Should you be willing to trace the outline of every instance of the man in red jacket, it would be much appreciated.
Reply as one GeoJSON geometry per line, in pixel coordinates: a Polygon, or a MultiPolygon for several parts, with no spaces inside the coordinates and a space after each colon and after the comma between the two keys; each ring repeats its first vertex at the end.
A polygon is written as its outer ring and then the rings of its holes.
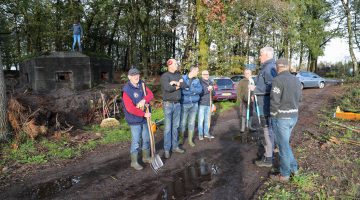
{"type": "Polygon", "coordinates": [[[143,168],[138,162],[138,155],[140,147],[140,143],[142,139],[142,147],[143,163],[150,163],[150,151],[149,147],[150,139],[147,124],[146,118],[151,117],[151,113],[145,113],[145,104],[148,104],[153,98],[153,94],[150,89],[146,87],[146,96],[142,86],[143,82],[140,78],[140,72],[135,68],[129,69],[128,76],[129,80],[127,84],[123,87],[123,96],[122,96],[124,107],[125,118],[130,127],[132,136],[131,149],[130,148],[131,158],[131,167],[137,170],[142,170],[143,168]]]}

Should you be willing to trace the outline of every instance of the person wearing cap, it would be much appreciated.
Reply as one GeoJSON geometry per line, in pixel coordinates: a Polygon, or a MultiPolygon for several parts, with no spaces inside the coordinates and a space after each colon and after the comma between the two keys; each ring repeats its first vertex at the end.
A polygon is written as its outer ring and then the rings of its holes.
{"type": "Polygon", "coordinates": [[[211,93],[213,90],[213,82],[209,80],[209,71],[205,70],[203,71],[202,72],[202,77],[200,81],[202,87],[202,91],[200,94],[199,106],[198,117],[198,134],[199,140],[203,140],[205,138],[212,139],[215,137],[211,135],[210,136],[209,129],[210,119],[209,115],[211,115],[211,93]]]}
{"type": "Polygon", "coordinates": [[[289,142],[291,135],[291,133],[298,119],[299,103],[302,97],[301,88],[301,84],[297,77],[291,74],[289,70],[289,65],[287,59],[282,58],[276,61],[276,67],[278,76],[273,79],[271,92],[270,93],[270,108],[271,120],[274,133],[279,150],[280,166],[280,174],[276,176],[271,176],[271,179],[281,181],[288,181],[290,177],[291,173],[297,174],[298,170],[298,165],[296,159],[295,159],[289,142]]]}
{"type": "Polygon", "coordinates": [[[151,113],[145,113],[145,104],[149,104],[153,98],[153,94],[151,90],[146,86],[146,96],[142,85],[144,83],[140,78],[140,74],[139,69],[133,68],[128,71],[128,78],[129,80],[122,90],[123,92],[122,96],[124,108],[125,118],[131,129],[132,139],[130,151],[131,157],[131,166],[136,170],[141,170],[144,168],[138,162],[138,158],[139,150],[142,149],[142,161],[145,163],[151,163],[150,154],[150,139],[147,124],[146,118],[151,117],[151,113]],[[140,148],[141,140],[142,142],[142,147],[140,148]]]}
{"type": "Polygon", "coordinates": [[[255,161],[255,164],[260,167],[272,167],[273,158],[274,142],[274,137],[270,121],[270,93],[272,85],[272,81],[277,74],[275,66],[274,51],[272,47],[265,47],[260,50],[260,57],[259,57],[261,65],[260,67],[261,69],[256,79],[255,85],[249,85],[249,89],[257,96],[257,101],[259,110],[259,114],[261,119],[261,125],[263,128],[263,133],[265,141],[265,145],[264,146],[265,152],[263,156],[260,160],[255,161]]]}
{"type": "Polygon", "coordinates": [[[179,144],[183,144],[184,135],[187,127],[188,137],[188,142],[191,147],[195,146],[193,140],[195,125],[196,116],[198,109],[198,105],[200,98],[200,94],[202,91],[202,85],[197,77],[199,70],[198,66],[191,66],[187,75],[183,75],[183,81],[189,86],[181,89],[182,96],[181,99],[181,127],[180,125],[181,132],[179,136],[179,144]]]}
{"type": "Polygon", "coordinates": [[[178,131],[180,120],[181,104],[180,106],[181,94],[181,89],[188,87],[183,81],[182,77],[178,71],[178,67],[177,63],[175,59],[169,59],[167,62],[168,71],[163,74],[162,75],[160,80],[163,100],[164,122],[165,126],[164,131],[164,156],[166,159],[170,158],[170,151],[180,153],[184,153],[185,151],[179,147],[178,140],[178,131]]]}

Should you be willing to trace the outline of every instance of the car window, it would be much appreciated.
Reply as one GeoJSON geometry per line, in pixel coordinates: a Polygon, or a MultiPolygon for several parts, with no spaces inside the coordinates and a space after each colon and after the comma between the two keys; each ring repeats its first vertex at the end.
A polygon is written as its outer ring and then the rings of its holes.
{"type": "Polygon", "coordinates": [[[232,85],[233,83],[231,79],[216,79],[215,81],[217,85],[221,86],[224,85],[232,85]]]}
{"type": "Polygon", "coordinates": [[[235,77],[231,77],[231,80],[235,82],[241,81],[240,80],[244,77],[238,76],[233,76],[235,77]]]}
{"type": "Polygon", "coordinates": [[[300,75],[304,77],[311,77],[311,75],[309,73],[305,72],[301,72],[300,75]]]}

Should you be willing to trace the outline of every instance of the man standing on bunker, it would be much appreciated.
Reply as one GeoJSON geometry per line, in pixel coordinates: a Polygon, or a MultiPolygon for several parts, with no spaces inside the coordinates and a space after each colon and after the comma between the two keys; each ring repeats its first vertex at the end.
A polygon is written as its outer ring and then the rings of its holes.
{"type": "Polygon", "coordinates": [[[79,21],[80,20],[75,20],[74,24],[73,25],[71,30],[73,31],[73,38],[72,51],[76,50],[75,49],[76,42],[78,43],[78,47],[80,52],[82,51],[81,43],[81,39],[83,35],[83,29],[79,21]]]}

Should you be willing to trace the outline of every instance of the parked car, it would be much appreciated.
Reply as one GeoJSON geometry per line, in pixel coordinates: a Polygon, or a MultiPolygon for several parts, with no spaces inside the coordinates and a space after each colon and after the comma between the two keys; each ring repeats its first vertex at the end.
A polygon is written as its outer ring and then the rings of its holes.
{"type": "Polygon", "coordinates": [[[235,75],[231,77],[231,80],[235,83],[237,84],[240,80],[244,78],[244,75],[235,75]]]}
{"type": "Polygon", "coordinates": [[[236,100],[237,98],[236,91],[236,87],[234,83],[230,78],[226,77],[215,77],[212,79],[214,83],[214,90],[213,99],[214,101],[227,100],[236,100]]]}
{"type": "Polygon", "coordinates": [[[321,89],[325,87],[325,84],[326,80],[318,75],[312,72],[305,71],[301,71],[296,74],[296,76],[300,81],[302,85],[302,89],[305,88],[317,87],[321,89]]]}

